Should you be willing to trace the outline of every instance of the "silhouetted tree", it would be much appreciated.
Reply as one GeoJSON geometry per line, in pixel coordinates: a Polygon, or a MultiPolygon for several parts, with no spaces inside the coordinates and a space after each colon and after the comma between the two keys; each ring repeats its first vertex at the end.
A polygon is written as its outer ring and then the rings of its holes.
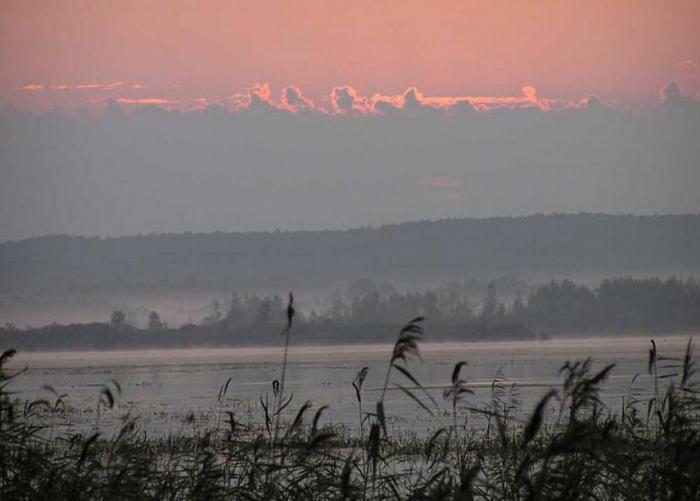
{"type": "Polygon", "coordinates": [[[159,330],[163,328],[163,324],[159,315],[156,311],[150,311],[148,319],[148,330],[159,330]]]}
{"type": "Polygon", "coordinates": [[[222,311],[221,313],[219,302],[215,299],[211,304],[211,313],[201,320],[201,325],[212,325],[217,323],[221,320],[222,316],[222,311]]]}
{"type": "Polygon", "coordinates": [[[256,322],[260,324],[264,324],[269,323],[272,317],[272,301],[269,297],[265,297],[262,301],[259,306],[257,311],[256,322]]]}
{"type": "Polygon", "coordinates": [[[329,311],[329,315],[332,320],[337,321],[343,321],[348,314],[348,307],[340,291],[336,290],[333,294],[331,300],[331,306],[329,311]]]}
{"type": "Polygon", "coordinates": [[[225,317],[226,323],[231,327],[237,326],[243,324],[245,321],[245,313],[241,298],[238,292],[234,291],[231,296],[229,307],[225,317]]]}
{"type": "Polygon", "coordinates": [[[494,322],[496,320],[499,313],[499,303],[497,297],[495,283],[489,282],[487,292],[482,301],[482,308],[480,318],[482,322],[486,324],[494,322]]]}
{"type": "Polygon", "coordinates": [[[126,313],[122,310],[114,310],[111,315],[110,320],[110,326],[115,329],[122,329],[126,324],[126,313]]]}
{"type": "Polygon", "coordinates": [[[526,307],[522,298],[520,291],[518,291],[516,297],[513,302],[511,309],[511,315],[513,320],[517,322],[521,322],[525,321],[526,315],[526,307]]]}

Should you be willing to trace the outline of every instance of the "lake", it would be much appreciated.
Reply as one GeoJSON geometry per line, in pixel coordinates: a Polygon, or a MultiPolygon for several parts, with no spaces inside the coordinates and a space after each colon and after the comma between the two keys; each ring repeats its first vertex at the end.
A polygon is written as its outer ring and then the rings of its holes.
{"type": "MultiPolygon", "coordinates": [[[[150,435],[189,430],[193,426],[212,426],[223,419],[221,411],[232,411],[239,422],[258,426],[264,419],[259,399],[267,394],[273,402],[271,382],[280,376],[281,347],[243,347],[162,350],[65,352],[29,352],[17,354],[8,367],[14,370],[27,367],[26,371],[14,380],[10,388],[22,399],[55,398],[43,385],[50,385],[58,394],[66,394],[67,411],[54,418],[56,424],[81,430],[95,426],[115,427],[126,412],[138,417],[141,425],[150,435]],[[114,381],[119,382],[121,393],[114,409],[96,413],[101,387],[114,381]],[[222,404],[218,400],[219,390],[230,377],[231,381],[222,404]]],[[[468,363],[461,376],[468,381],[473,392],[464,405],[480,407],[491,401],[493,394],[492,382],[498,374],[522,413],[529,412],[550,387],[560,387],[559,369],[565,361],[593,357],[595,371],[609,364],[617,364],[604,386],[603,399],[615,413],[628,395],[649,396],[654,390],[647,372],[649,337],[599,337],[558,339],[535,341],[463,343],[424,343],[420,345],[422,360],[412,361],[408,367],[439,404],[435,414],[448,421],[442,391],[449,383],[454,364],[462,359],[468,363]],[[635,374],[640,375],[632,385],[635,374]]],[[[364,410],[372,410],[382,386],[391,349],[389,345],[290,346],[286,388],[295,395],[287,414],[294,414],[306,400],[312,401],[314,409],[328,404],[322,421],[356,427],[358,419],[357,401],[351,384],[358,370],[365,366],[370,369],[363,389],[364,410]]],[[[399,390],[388,391],[385,406],[390,425],[397,428],[423,430],[433,428],[439,423],[399,390]]],[[[689,336],[654,336],[661,356],[682,356],[689,336]]],[[[482,427],[486,419],[477,413],[464,411],[469,426],[482,427]]],[[[413,385],[396,371],[391,379],[405,386],[413,385]]],[[[436,407],[418,391],[431,409],[436,407]]]]}

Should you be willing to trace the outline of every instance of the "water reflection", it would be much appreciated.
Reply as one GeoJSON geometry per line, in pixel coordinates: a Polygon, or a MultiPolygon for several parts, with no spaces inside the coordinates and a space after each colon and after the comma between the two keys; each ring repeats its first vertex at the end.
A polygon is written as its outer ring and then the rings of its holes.
{"type": "MultiPolygon", "coordinates": [[[[49,397],[42,386],[49,383],[58,393],[67,393],[70,412],[63,424],[81,429],[94,423],[100,387],[114,379],[122,386],[122,395],[115,410],[102,417],[102,423],[117,423],[120,416],[128,412],[139,416],[142,426],[150,433],[160,434],[191,427],[184,418],[193,412],[197,423],[205,426],[214,422],[221,411],[233,411],[239,421],[255,424],[263,419],[259,401],[260,395],[271,391],[271,381],[279,377],[282,349],[267,347],[212,349],[69,352],[55,353],[19,353],[12,363],[13,368],[29,367],[12,385],[19,398],[49,397]],[[220,387],[231,376],[231,382],[222,406],[217,400],[220,387]]],[[[411,371],[442,405],[442,391],[449,382],[452,368],[460,359],[468,362],[462,374],[475,393],[466,400],[470,406],[481,407],[492,398],[492,381],[499,374],[506,388],[515,383],[514,394],[523,412],[529,411],[548,388],[559,383],[557,372],[565,361],[593,357],[595,370],[613,362],[617,365],[604,388],[603,399],[612,407],[618,406],[622,398],[630,393],[633,375],[641,373],[633,388],[640,395],[653,391],[646,375],[649,337],[617,337],[613,338],[562,339],[541,341],[484,343],[425,343],[421,345],[422,361],[410,364],[411,371]]],[[[291,414],[308,399],[317,406],[329,405],[323,419],[353,427],[357,424],[356,398],[351,383],[360,367],[369,366],[369,372],[364,385],[366,409],[377,399],[376,390],[381,387],[391,349],[389,345],[296,346],[290,349],[287,387],[296,397],[289,409],[291,414]]],[[[399,391],[389,391],[385,405],[391,422],[396,426],[418,428],[436,424],[417,405],[399,391]]],[[[655,337],[660,355],[681,356],[688,339],[683,336],[655,337]]],[[[483,426],[483,418],[471,412],[470,426],[483,426]]],[[[401,384],[411,384],[404,379],[401,384]]]]}

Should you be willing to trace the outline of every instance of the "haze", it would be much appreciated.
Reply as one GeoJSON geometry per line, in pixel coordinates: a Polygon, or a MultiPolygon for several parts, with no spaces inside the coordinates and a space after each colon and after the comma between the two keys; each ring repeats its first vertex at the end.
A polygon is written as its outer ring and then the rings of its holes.
{"type": "Polygon", "coordinates": [[[514,216],[542,212],[697,213],[700,206],[697,138],[700,134],[700,4],[694,1],[540,2],[330,2],[311,0],[296,2],[127,2],[3,2],[0,20],[0,156],[0,241],[50,234],[111,235],[159,232],[330,229],[448,217],[514,216]]]}
{"type": "Polygon", "coordinates": [[[0,114],[0,172],[0,240],[11,240],[46,234],[113,235],[160,232],[345,228],[422,219],[516,215],[553,212],[664,213],[697,213],[699,209],[700,105],[671,84],[663,92],[656,107],[645,113],[611,109],[594,97],[578,105],[559,107],[525,89],[526,94],[517,101],[435,101],[411,89],[401,96],[370,99],[346,89],[336,91],[333,113],[311,108],[298,88],[287,88],[281,99],[270,95],[268,87],[256,87],[247,92],[235,112],[214,104],[201,111],[169,111],[152,106],[127,110],[112,100],[106,111],[95,116],[80,114],[23,115],[8,109],[0,114]]]}

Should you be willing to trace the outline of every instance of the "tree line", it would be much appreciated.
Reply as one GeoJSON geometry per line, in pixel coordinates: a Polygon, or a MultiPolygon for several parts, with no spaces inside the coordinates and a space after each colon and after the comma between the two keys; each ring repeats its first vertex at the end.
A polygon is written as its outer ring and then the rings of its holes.
{"type": "Polygon", "coordinates": [[[506,323],[524,325],[534,330],[554,333],[598,331],[605,332],[645,332],[689,330],[700,328],[700,282],[693,278],[686,279],[672,278],[667,279],[653,278],[623,278],[604,279],[597,287],[590,287],[567,280],[554,280],[526,291],[518,291],[509,299],[502,299],[495,283],[490,283],[483,297],[474,298],[466,295],[461,284],[454,282],[435,290],[402,294],[385,285],[361,295],[334,295],[331,306],[326,312],[314,316],[309,320],[350,325],[366,323],[397,323],[415,313],[425,316],[432,324],[453,326],[468,325],[492,326],[506,323]]]}
{"type": "MultiPolygon", "coordinates": [[[[700,328],[700,283],[696,279],[615,278],[603,280],[597,287],[590,287],[567,280],[555,280],[505,299],[500,297],[496,282],[489,283],[482,297],[472,298],[465,293],[469,288],[455,281],[434,290],[402,293],[388,284],[375,284],[368,280],[357,282],[347,290],[335,292],[324,309],[309,308],[301,301],[298,309],[295,335],[299,342],[381,342],[389,339],[394,328],[406,318],[424,316],[434,339],[482,341],[506,339],[533,339],[539,336],[566,334],[611,334],[691,331],[700,328]]],[[[154,310],[149,313],[147,324],[139,328],[130,321],[130,315],[122,310],[115,310],[107,321],[101,323],[46,326],[21,330],[9,324],[0,329],[0,345],[36,349],[69,348],[101,348],[135,346],[181,346],[259,344],[273,344],[279,340],[276,334],[284,323],[285,302],[281,295],[242,294],[234,292],[226,306],[214,301],[209,313],[197,324],[169,327],[154,310]]]]}

